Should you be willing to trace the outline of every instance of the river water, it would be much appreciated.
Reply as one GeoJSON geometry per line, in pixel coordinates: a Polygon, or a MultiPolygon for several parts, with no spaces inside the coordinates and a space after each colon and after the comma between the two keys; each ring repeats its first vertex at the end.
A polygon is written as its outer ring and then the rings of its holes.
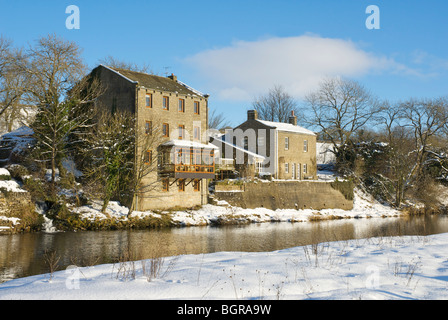
{"type": "Polygon", "coordinates": [[[375,237],[410,235],[425,235],[448,232],[448,217],[435,215],[404,218],[382,218],[337,220],[314,222],[286,223],[265,223],[240,226],[208,227],[191,227],[157,230],[138,230],[36,233],[8,235],[0,235],[0,283],[16,278],[49,272],[45,257],[48,252],[55,252],[55,256],[59,257],[58,269],[62,270],[71,265],[84,266],[116,262],[126,253],[132,253],[133,260],[147,259],[156,256],[168,256],[182,254],[197,254],[224,251],[271,251],[315,243],[375,237]]]}

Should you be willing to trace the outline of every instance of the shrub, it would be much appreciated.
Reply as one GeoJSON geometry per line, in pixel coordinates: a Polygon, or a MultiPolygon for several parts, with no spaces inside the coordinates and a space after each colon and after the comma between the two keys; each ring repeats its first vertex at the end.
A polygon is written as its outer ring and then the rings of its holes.
{"type": "Polygon", "coordinates": [[[335,181],[330,183],[331,187],[336,190],[337,190],[342,193],[347,200],[353,200],[354,198],[354,184],[352,180],[351,179],[343,181],[339,181],[336,177],[335,181]]]}

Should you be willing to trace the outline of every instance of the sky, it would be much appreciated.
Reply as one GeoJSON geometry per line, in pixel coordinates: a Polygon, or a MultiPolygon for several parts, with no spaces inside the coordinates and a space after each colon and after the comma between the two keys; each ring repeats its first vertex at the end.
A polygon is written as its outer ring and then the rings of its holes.
{"type": "Polygon", "coordinates": [[[448,95],[448,1],[384,0],[266,0],[150,1],[138,0],[116,1],[51,0],[35,1],[20,0],[10,1],[0,0],[0,34],[14,41],[14,45],[27,47],[40,37],[55,34],[78,44],[83,50],[83,57],[91,69],[107,56],[126,61],[149,65],[152,71],[159,75],[177,74],[179,80],[202,92],[210,95],[209,102],[210,109],[222,114],[234,126],[246,120],[246,113],[255,98],[265,94],[275,86],[280,85],[297,100],[300,107],[305,96],[316,89],[323,77],[340,76],[358,81],[379,98],[394,101],[415,97],[435,97],[448,95]],[[72,4],[79,8],[79,29],[68,29],[65,22],[73,13],[65,9],[72,4]],[[367,28],[366,21],[377,25],[379,29],[367,28]],[[377,11],[365,11],[371,5],[376,5],[377,11]]]}

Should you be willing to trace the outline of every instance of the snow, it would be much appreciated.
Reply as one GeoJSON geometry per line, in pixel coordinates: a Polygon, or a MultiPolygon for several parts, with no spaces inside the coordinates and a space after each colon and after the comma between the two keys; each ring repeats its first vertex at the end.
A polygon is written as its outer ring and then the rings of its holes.
{"type": "Polygon", "coordinates": [[[358,240],[329,242],[316,245],[302,246],[270,252],[222,252],[194,255],[182,255],[162,258],[152,261],[162,264],[159,274],[149,275],[150,259],[120,264],[107,264],[78,268],[74,266],[58,272],[17,279],[0,284],[0,300],[15,299],[114,299],[195,299],[199,300],[226,299],[250,300],[255,299],[366,299],[400,300],[405,299],[448,299],[448,265],[447,252],[448,233],[429,236],[410,236],[371,238],[358,240]]]}
{"type": "Polygon", "coordinates": [[[93,200],[91,205],[87,205],[78,207],[71,208],[71,212],[79,214],[81,219],[86,219],[91,221],[107,219],[107,214],[110,217],[120,218],[123,219],[127,219],[127,217],[129,210],[127,207],[120,205],[120,203],[116,201],[110,201],[106,209],[106,214],[101,213],[102,201],[93,200]]]}
{"type": "Polygon", "coordinates": [[[0,168],[0,176],[6,176],[10,177],[10,174],[8,170],[4,168],[0,168]]]}
{"type": "Polygon", "coordinates": [[[126,80],[132,83],[136,83],[137,85],[138,81],[135,81],[130,79],[123,75],[118,71],[107,66],[102,64],[99,65],[102,66],[107,69],[117,74],[122,77],[126,80]]]}
{"type": "Polygon", "coordinates": [[[336,158],[335,155],[332,150],[333,150],[333,143],[317,142],[316,145],[316,160],[318,164],[332,164],[336,162],[336,158]]]}
{"type": "Polygon", "coordinates": [[[9,192],[17,192],[21,193],[23,192],[27,192],[26,190],[22,189],[18,183],[14,180],[0,180],[0,189],[4,189],[9,192]]]}
{"type": "MultiPolygon", "coordinates": [[[[5,221],[10,222],[14,225],[17,225],[20,221],[20,219],[15,217],[12,217],[0,216],[0,221],[5,221]]],[[[0,227],[0,229],[8,230],[9,228],[10,227],[2,226],[4,227],[0,227]]]]}
{"type": "Polygon", "coordinates": [[[299,133],[316,136],[314,135],[317,135],[312,131],[302,127],[288,123],[275,122],[263,120],[256,120],[263,124],[271,127],[275,127],[277,130],[282,131],[299,133]]]}
{"type": "MultiPolygon", "coordinates": [[[[199,299],[203,300],[226,299],[250,300],[257,299],[392,299],[448,299],[448,233],[426,236],[379,237],[344,241],[326,242],[313,245],[301,246],[269,252],[218,252],[214,253],[181,255],[129,262],[82,267],[71,266],[51,274],[44,274],[11,280],[0,284],[0,300],[101,299],[119,300],[128,299],[199,299]],[[160,269],[151,267],[151,263],[160,265],[160,269]],[[150,270],[160,270],[151,276],[150,270]]],[[[314,210],[270,210],[265,208],[245,209],[234,207],[222,200],[215,205],[206,205],[199,209],[171,212],[174,220],[184,225],[200,225],[209,224],[219,219],[239,219],[252,222],[285,221],[307,221],[314,215],[326,216],[337,215],[347,218],[376,218],[399,215],[398,211],[374,201],[360,190],[355,190],[354,209],[346,211],[340,209],[314,210]]],[[[84,217],[90,219],[107,218],[100,211],[102,202],[98,201],[75,209],[84,217]]],[[[117,202],[111,201],[107,209],[109,216],[127,219],[128,209],[117,202]]],[[[149,215],[160,217],[164,212],[157,213],[136,211],[131,215],[143,217],[149,215]]]]}
{"type": "Polygon", "coordinates": [[[248,155],[254,158],[261,159],[263,160],[267,158],[263,156],[245,149],[242,147],[235,145],[220,138],[218,139],[214,139],[211,143],[211,145],[213,145],[220,149],[220,150],[222,154],[222,149],[225,149],[227,145],[234,149],[247,154],[248,155]],[[220,147],[221,145],[221,149],[220,147]]]}
{"type": "MultiPolygon", "coordinates": [[[[274,210],[263,208],[246,209],[232,206],[224,201],[218,201],[217,205],[207,204],[198,209],[192,210],[173,211],[169,213],[175,223],[184,226],[195,226],[215,224],[218,221],[235,220],[236,219],[243,223],[249,222],[254,223],[273,222],[304,222],[309,221],[311,217],[318,217],[323,219],[335,217],[348,218],[370,218],[393,217],[399,216],[400,212],[376,201],[368,195],[357,189],[355,191],[354,206],[352,210],[334,209],[325,209],[321,210],[307,209],[280,209],[274,210]]],[[[101,213],[102,201],[94,201],[91,205],[70,208],[72,211],[81,215],[81,218],[93,221],[96,219],[100,220],[108,218],[105,214],[101,213]]],[[[106,210],[108,216],[126,220],[129,211],[127,207],[121,206],[119,202],[111,200],[106,210]]],[[[169,214],[165,212],[158,213],[150,211],[143,212],[139,211],[133,211],[131,217],[143,217],[147,216],[160,217],[160,214],[169,214]]]]}

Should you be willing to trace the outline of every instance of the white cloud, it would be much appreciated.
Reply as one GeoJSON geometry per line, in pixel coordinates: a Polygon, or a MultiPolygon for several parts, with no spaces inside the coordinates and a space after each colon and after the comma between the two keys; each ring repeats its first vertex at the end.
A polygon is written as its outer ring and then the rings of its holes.
{"type": "Polygon", "coordinates": [[[277,37],[250,42],[246,41],[238,41],[227,47],[200,52],[190,57],[186,58],[186,62],[198,72],[201,77],[205,79],[210,87],[209,91],[215,94],[219,99],[247,101],[258,95],[263,94],[275,85],[282,85],[292,96],[301,97],[315,88],[322,78],[330,76],[357,77],[368,73],[389,70],[402,73],[407,68],[388,58],[376,56],[360,49],[352,42],[347,40],[324,38],[316,36],[304,35],[303,36],[282,38],[277,37]]]}

